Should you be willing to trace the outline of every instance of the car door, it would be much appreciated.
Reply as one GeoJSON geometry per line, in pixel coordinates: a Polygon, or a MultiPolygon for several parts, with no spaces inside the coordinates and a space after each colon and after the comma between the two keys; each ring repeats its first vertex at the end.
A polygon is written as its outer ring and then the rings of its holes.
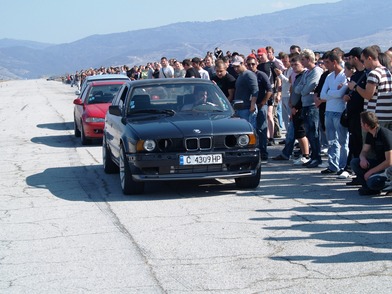
{"type": "Polygon", "coordinates": [[[90,86],[86,88],[85,89],[79,96],[83,104],[81,105],[75,105],[74,109],[74,113],[75,121],[76,122],[79,129],[80,131],[81,129],[81,122],[83,114],[85,107],[86,100],[88,96],[88,94],[91,88],[91,86],[90,86]]]}
{"type": "Polygon", "coordinates": [[[105,129],[106,139],[112,154],[115,158],[119,159],[120,146],[120,142],[121,136],[124,131],[125,125],[122,119],[125,113],[125,103],[129,88],[128,84],[124,84],[113,101],[112,105],[118,106],[120,108],[122,115],[120,116],[113,115],[107,112],[105,124],[105,129]]]}

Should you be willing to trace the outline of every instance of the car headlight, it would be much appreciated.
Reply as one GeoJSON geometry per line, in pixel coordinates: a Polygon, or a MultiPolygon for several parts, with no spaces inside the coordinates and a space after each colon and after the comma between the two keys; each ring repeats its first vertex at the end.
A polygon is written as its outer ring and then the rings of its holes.
{"type": "Polygon", "coordinates": [[[105,119],[103,118],[91,117],[87,117],[85,121],[89,123],[105,122],[105,119]]]}
{"type": "Polygon", "coordinates": [[[137,151],[146,151],[150,152],[154,150],[155,150],[156,146],[156,142],[154,140],[148,139],[146,140],[142,140],[138,141],[137,146],[137,151]]]}
{"type": "Polygon", "coordinates": [[[240,147],[244,147],[248,145],[250,141],[250,137],[249,139],[248,135],[241,135],[237,137],[237,143],[240,147]]]}

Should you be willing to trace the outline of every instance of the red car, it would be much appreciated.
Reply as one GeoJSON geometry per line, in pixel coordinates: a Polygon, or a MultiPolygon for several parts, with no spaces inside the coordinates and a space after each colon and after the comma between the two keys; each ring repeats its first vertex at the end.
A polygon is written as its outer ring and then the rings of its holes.
{"type": "Polygon", "coordinates": [[[92,139],[102,139],[106,112],[111,104],[113,98],[114,98],[118,91],[125,82],[124,80],[112,80],[108,81],[92,82],[84,89],[79,98],[77,98],[73,101],[74,107],[74,129],[75,137],[80,137],[82,145],[86,145],[91,143],[92,139]]]}

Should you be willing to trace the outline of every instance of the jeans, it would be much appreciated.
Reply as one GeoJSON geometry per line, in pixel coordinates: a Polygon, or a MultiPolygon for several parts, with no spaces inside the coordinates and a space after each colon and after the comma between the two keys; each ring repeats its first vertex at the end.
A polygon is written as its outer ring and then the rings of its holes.
{"type": "Polygon", "coordinates": [[[340,123],[341,112],[337,112],[325,111],[325,117],[326,135],[328,142],[328,157],[329,169],[334,171],[338,171],[343,169],[346,167],[348,155],[348,129],[342,126],[340,123]]]}
{"type": "Polygon", "coordinates": [[[319,111],[314,105],[310,106],[302,107],[302,117],[303,117],[306,136],[308,138],[311,149],[311,160],[317,160],[321,164],[321,152],[319,134],[319,111]]]}
{"type": "Polygon", "coordinates": [[[258,135],[259,139],[259,143],[260,153],[262,157],[268,157],[267,147],[268,139],[267,135],[268,127],[267,116],[267,112],[268,106],[264,105],[263,107],[258,110],[256,122],[256,128],[258,135]]]}
{"type": "Polygon", "coordinates": [[[286,131],[288,131],[288,127],[290,119],[291,113],[291,109],[289,105],[289,98],[291,97],[287,97],[283,96],[281,99],[282,113],[282,118],[286,131]]]}
{"type": "Polygon", "coordinates": [[[283,116],[282,105],[282,101],[278,101],[280,102],[278,104],[277,102],[276,111],[278,122],[280,129],[283,129],[284,126],[283,121],[283,116]]]}
{"type": "Polygon", "coordinates": [[[295,142],[294,130],[294,126],[292,121],[289,121],[288,127],[285,140],[285,146],[282,151],[282,154],[289,159],[292,154],[294,148],[295,142]]]}
{"type": "Polygon", "coordinates": [[[240,109],[242,110],[237,110],[236,113],[238,117],[245,119],[252,125],[255,130],[257,126],[256,127],[257,110],[255,112],[251,113],[249,109],[240,109]]]}
{"type": "Polygon", "coordinates": [[[370,176],[366,182],[363,175],[370,169],[378,165],[378,162],[373,159],[368,159],[369,164],[369,168],[367,169],[363,169],[360,165],[360,159],[358,158],[353,158],[350,163],[351,168],[355,173],[357,177],[357,181],[361,183],[364,188],[370,189],[375,191],[379,191],[383,189],[386,185],[387,177],[383,172],[378,173],[370,176]]]}

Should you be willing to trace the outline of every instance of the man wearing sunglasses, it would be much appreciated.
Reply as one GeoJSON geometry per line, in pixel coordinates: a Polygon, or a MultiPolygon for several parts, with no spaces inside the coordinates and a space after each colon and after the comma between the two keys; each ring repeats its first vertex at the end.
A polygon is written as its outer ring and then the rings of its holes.
{"type": "Polygon", "coordinates": [[[256,74],[259,91],[258,96],[256,102],[258,112],[256,120],[256,127],[259,137],[259,146],[262,160],[267,160],[268,158],[267,146],[268,142],[267,129],[268,131],[267,116],[267,103],[273,93],[272,87],[268,77],[264,72],[257,70],[257,61],[255,56],[250,55],[246,60],[247,68],[251,71],[256,74]]]}

